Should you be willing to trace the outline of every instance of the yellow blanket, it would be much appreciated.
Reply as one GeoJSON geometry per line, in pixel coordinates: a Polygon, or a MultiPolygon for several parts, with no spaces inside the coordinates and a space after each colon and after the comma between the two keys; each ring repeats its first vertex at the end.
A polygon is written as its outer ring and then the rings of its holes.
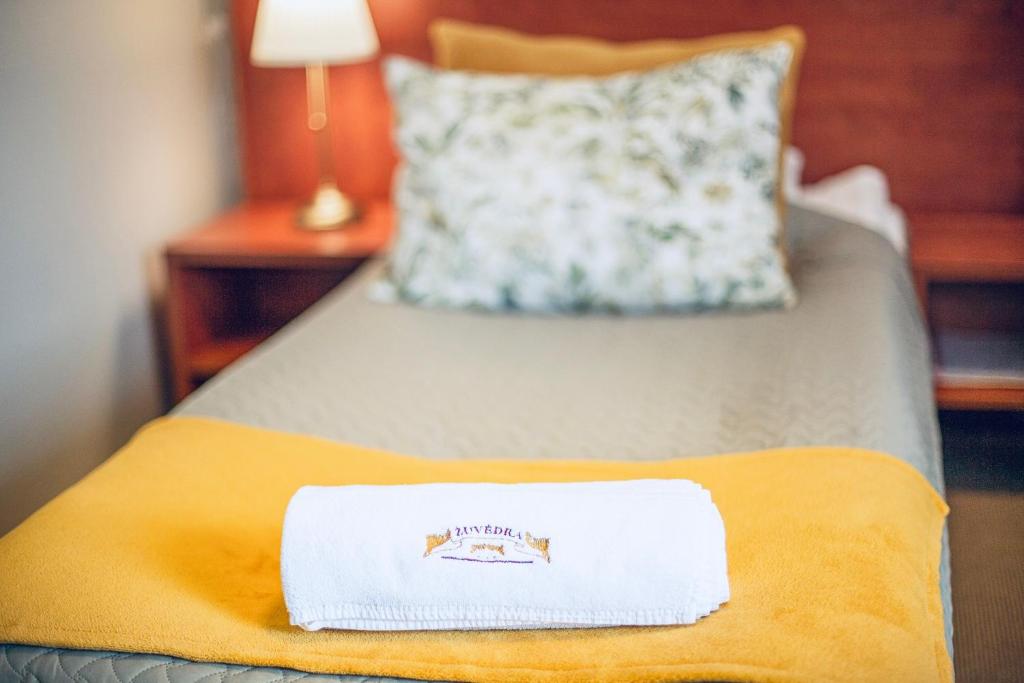
{"type": "Polygon", "coordinates": [[[145,427],[122,451],[0,540],[0,641],[65,647],[160,653],[192,659],[287,667],[309,671],[477,681],[652,681],[687,680],[788,681],[951,681],[951,664],[944,645],[938,570],[945,504],[914,469],[887,455],[846,448],[804,448],[657,462],[432,461],[194,418],[167,418],[145,427]],[[380,484],[440,481],[558,481],[674,477],[691,478],[710,490],[725,520],[732,598],[720,611],[692,626],[503,632],[308,633],[288,625],[278,574],[279,541],[286,502],[300,485],[380,484]]]}

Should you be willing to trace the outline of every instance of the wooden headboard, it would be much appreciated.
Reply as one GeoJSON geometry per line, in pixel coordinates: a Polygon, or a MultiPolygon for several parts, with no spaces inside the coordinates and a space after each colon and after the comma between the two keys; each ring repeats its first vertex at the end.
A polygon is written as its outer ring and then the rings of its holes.
{"type": "MultiPolygon", "coordinates": [[[[442,16],[504,26],[534,33],[570,33],[619,40],[694,36],[794,23],[807,32],[808,45],[798,93],[794,138],[806,155],[805,180],[813,180],[860,163],[876,164],[889,175],[894,199],[910,210],[1024,212],[1024,3],[1013,0],[790,0],[783,2],[742,0],[370,0],[383,51],[430,60],[426,27],[433,18],[442,16]]],[[[252,198],[301,198],[315,185],[313,140],[306,129],[303,70],[255,68],[247,60],[257,0],[235,0],[232,9],[245,186],[252,198]]],[[[340,185],[362,199],[387,197],[395,157],[390,142],[390,113],[377,62],[331,69],[331,96],[340,185]]]]}

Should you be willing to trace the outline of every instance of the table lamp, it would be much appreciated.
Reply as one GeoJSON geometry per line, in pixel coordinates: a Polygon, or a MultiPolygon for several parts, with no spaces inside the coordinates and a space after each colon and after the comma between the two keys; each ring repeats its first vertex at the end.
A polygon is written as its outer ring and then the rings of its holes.
{"type": "Polygon", "coordinates": [[[318,186],[311,200],[300,209],[297,220],[301,227],[313,230],[324,230],[339,227],[357,217],[358,209],[352,200],[341,192],[337,185],[330,136],[328,114],[328,65],[359,62],[375,56],[379,47],[378,38],[365,0],[259,0],[250,55],[253,65],[273,67],[306,67],[308,127],[316,136],[319,177],[318,186]]]}

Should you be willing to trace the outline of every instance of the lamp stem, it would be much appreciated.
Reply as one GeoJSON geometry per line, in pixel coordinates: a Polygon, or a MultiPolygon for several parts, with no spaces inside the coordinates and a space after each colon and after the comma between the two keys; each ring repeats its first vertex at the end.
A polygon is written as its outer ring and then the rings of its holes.
{"type": "Polygon", "coordinates": [[[328,112],[327,93],[328,77],[327,70],[323,63],[314,63],[306,66],[306,73],[308,116],[307,122],[310,130],[314,132],[317,146],[319,178],[321,183],[335,183],[333,156],[331,152],[331,139],[328,123],[328,112]]]}
{"type": "Polygon", "coordinates": [[[316,140],[319,178],[317,191],[311,201],[300,210],[299,224],[308,229],[330,229],[355,219],[357,211],[350,199],[343,195],[337,186],[328,115],[328,70],[322,62],[306,65],[307,104],[308,110],[307,125],[314,134],[316,140]]]}

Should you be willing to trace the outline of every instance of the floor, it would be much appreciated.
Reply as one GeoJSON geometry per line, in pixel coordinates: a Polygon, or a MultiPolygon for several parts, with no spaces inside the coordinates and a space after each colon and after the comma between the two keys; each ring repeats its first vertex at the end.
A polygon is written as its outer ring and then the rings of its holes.
{"type": "Polygon", "coordinates": [[[943,437],[947,495],[951,509],[949,524],[952,561],[955,666],[958,683],[1024,681],[1024,413],[994,413],[942,412],[940,418],[943,437]]]}

